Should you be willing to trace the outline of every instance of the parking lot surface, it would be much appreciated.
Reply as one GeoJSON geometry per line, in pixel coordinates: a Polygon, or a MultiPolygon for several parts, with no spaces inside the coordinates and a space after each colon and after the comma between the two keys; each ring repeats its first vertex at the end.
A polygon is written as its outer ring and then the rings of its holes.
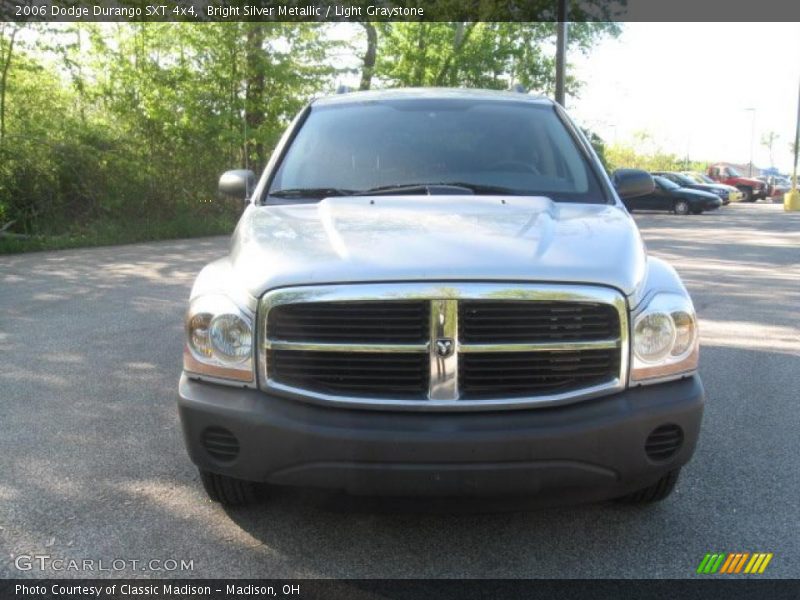
{"type": "Polygon", "coordinates": [[[174,402],[183,340],[182,317],[192,280],[203,264],[227,251],[227,239],[213,238],[0,257],[0,576],[339,577],[691,577],[706,552],[772,552],[775,556],[763,576],[800,578],[800,213],[785,214],[779,204],[732,205],[707,215],[682,217],[666,214],[635,215],[650,252],[673,263],[689,287],[701,320],[701,373],[709,396],[696,458],[685,468],[675,493],[662,504],[641,508],[607,504],[531,510],[524,501],[439,503],[422,500],[367,499],[310,490],[279,489],[259,506],[227,510],[207,500],[183,446],[174,402]],[[67,559],[127,562],[118,571],[18,571],[18,557],[38,554],[67,559]],[[129,561],[191,561],[191,570],[153,571],[129,561]]]}

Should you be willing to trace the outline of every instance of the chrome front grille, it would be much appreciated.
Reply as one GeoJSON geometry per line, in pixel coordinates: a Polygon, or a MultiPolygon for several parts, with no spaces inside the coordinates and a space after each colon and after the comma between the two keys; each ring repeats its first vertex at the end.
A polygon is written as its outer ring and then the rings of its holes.
{"type": "Polygon", "coordinates": [[[264,294],[259,311],[259,376],[261,389],[314,402],[368,408],[424,410],[484,410],[558,404],[612,392],[624,388],[628,363],[628,325],[625,298],[609,288],[586,286],[517,284],[362,284],[281,289],[264,294]]]}

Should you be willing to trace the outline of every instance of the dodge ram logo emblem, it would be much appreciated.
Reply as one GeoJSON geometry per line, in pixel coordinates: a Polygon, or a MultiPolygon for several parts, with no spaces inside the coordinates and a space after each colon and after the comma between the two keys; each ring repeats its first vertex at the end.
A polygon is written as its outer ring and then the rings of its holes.
{"type": "Polygon", "coordinates": [[[454,340],[450,338],[440,338],[435,341],[435,347],[436,355],[441,358],[446,358],[452,355],[454,351],[454,340]]]}

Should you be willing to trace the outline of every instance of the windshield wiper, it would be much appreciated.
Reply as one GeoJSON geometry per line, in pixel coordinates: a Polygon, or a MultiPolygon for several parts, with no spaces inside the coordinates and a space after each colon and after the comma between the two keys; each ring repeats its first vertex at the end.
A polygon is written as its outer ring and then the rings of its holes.
{"type": "Polygon", "coordinates": [[[269,193],[270,197],[291,199],[296,198],[301,198],[317,199],[329,197],[386,195],[440,195],[471,194],[486,194],[525,195],[525,191],[499,186],[484,185],[464,182],[425,182],[427,183],[393,184],[380,186],[364,190],[354,190],[330,187],[310,188],[293,188],[277,190],[269,193]]]}
{"type": "Polygon", "coordinates": [[[269,196],[279,198],[322,198],[334,196],[347,196],[355,194],[354,190],[350,190],[337,188],[326,188],[293,188],[274,191],[269,193],[269,196]]]}
{"type": "Polygon", "coordinates": [[[522,191],[504,187],[469,183],[465,182],[429,182],[427,183],[397,184],[381,186],[353,193],[354,196],[418,194],[422,193],[426,195],[449,195],[462,193],[483,194],[497,194],[522,195],[522,191]]]}

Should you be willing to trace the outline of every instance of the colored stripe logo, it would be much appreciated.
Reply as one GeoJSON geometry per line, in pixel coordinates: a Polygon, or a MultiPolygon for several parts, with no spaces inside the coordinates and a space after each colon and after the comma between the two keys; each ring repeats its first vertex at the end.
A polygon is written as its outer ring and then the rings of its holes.
{"type": "Polygon", "coordinates": [[[767,566],[773,557],[773,553],[706,553],[696,570],[697,574],[760,574],[764,572],[767,566]]]}

